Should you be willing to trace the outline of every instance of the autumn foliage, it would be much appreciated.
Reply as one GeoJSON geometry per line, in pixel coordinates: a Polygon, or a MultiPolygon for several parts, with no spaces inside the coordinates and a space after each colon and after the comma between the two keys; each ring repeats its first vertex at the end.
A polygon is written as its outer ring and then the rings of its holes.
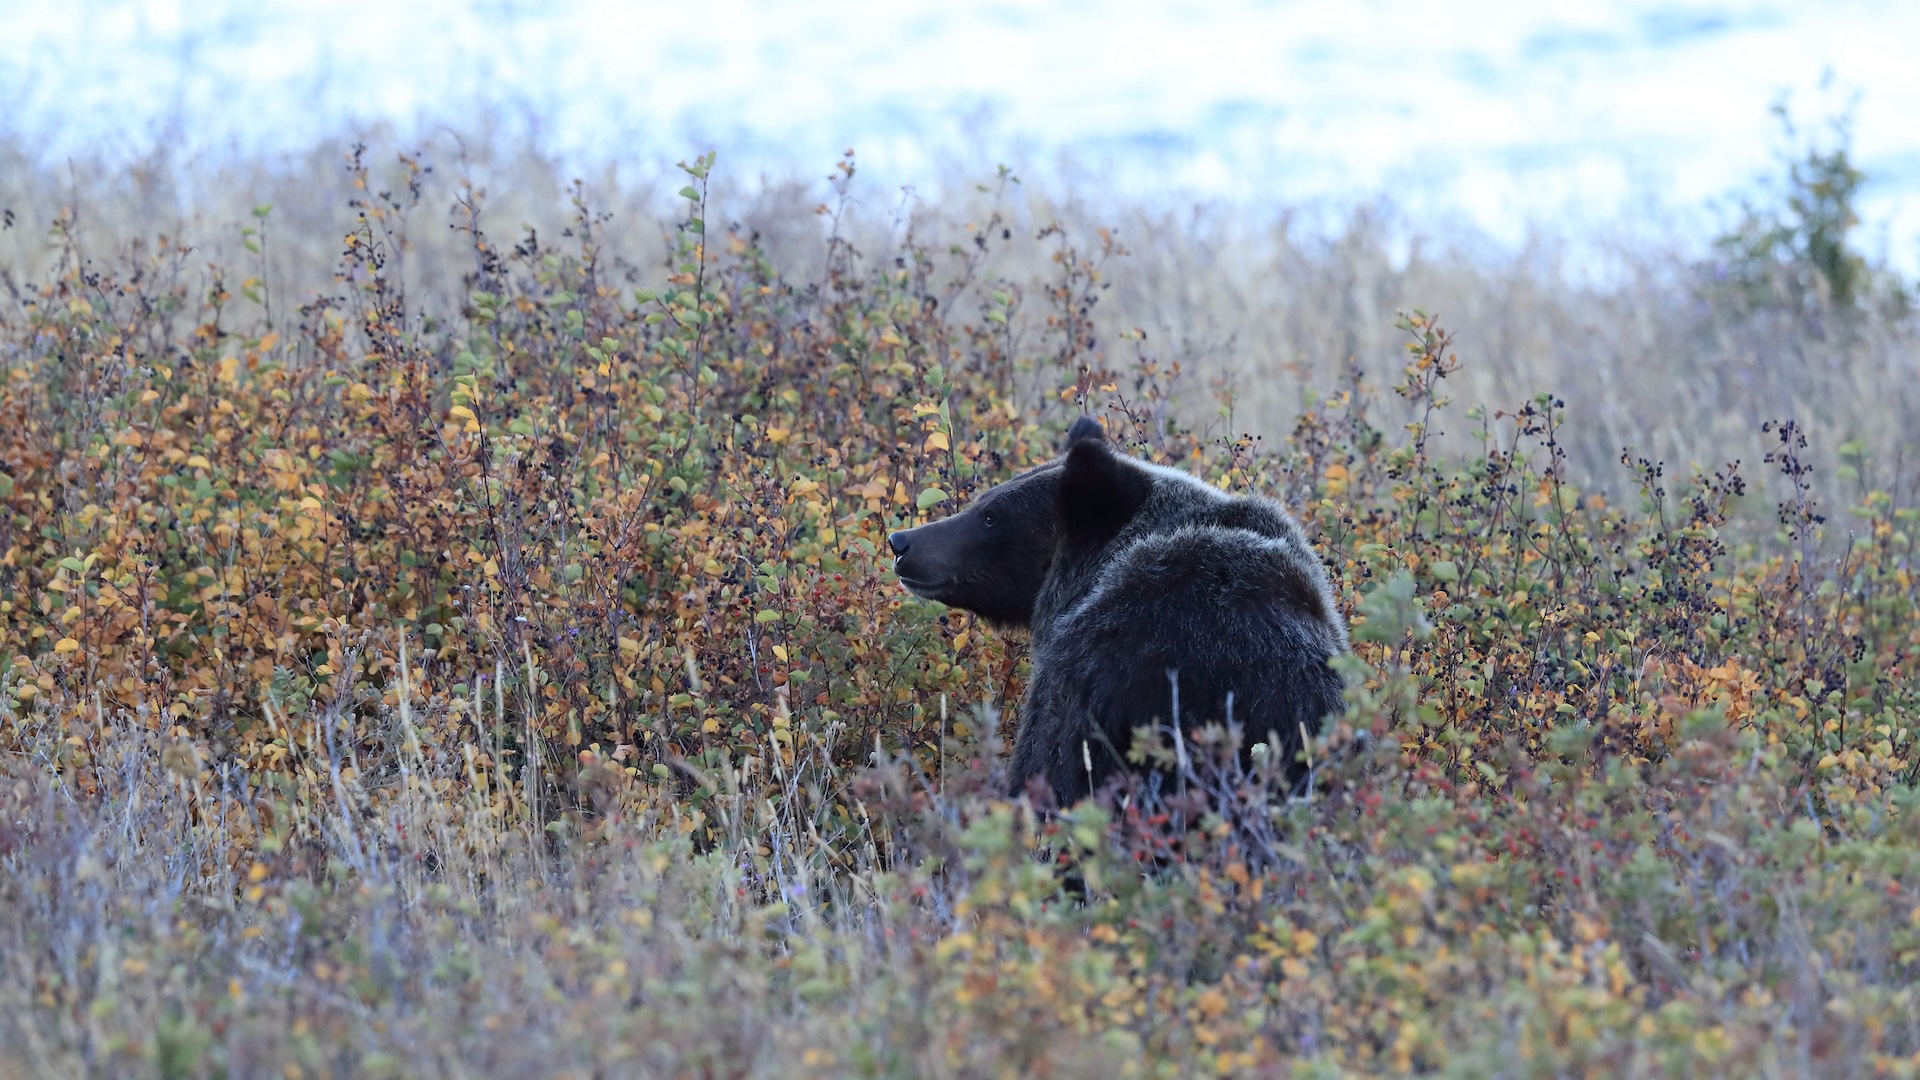
{"type": "Polygon", "coordinates": [[[1578,481],[1562,452],[1568,410],[1554,397],[1463,411],[1444,396],[1460,355],[1435,317],[1407,314],[1405,371],[1385,390],[1356,375],[1265,439],[1227,428],[1206,401],[1172,400],[1175,370],[1138,337],[1103,341],[1089,315],[1125,254],[1114,237],[1041,229],[1054,277],[1024,294],[984,269],[1013,231],[1000,217],[875,258],[842,237],[827,204],[820,273],[802,280],[775,269],[752,232],[707,221],[711,156],[688,164],[662,288],[634,288],[582,187],[563,243],[489,236],[481,192],[465,188],[448,220],[472,251],[462,310],[429,312],[401,288],[405,219],[435,214],[407,179],[382,192],[355,151],[356,216],[331,287],[302,297],[237,271],[201,270],[178,238],[108,261],[55,221],[58,272],[17,290],[0,323],[0,989],[0,1049],[35,1075],[1069,1076],[1306,1075],[1914,1075],[1920,1071],[1920,931],[1914,509],[1869,489],[1850,507],[1821,507],[1805,478],[1825,451],[1783,422],[1767,461],[1679,475],[1627,451],[1611,486],[1578,481]],[[1025,677],[1023,644],[898,589],[884,538],[1047,456],[1083,410],[1141,455],[1284,501],[1316,538],[1356,634],[1349,707],[1312,750],[1313,788],[1288,798],[1269,767],[1238,777],[1202,731],[1178,785],[1136,784],[1052,817],[1000,799],[995,760],[1025,677]],[[1441,424],[1473,431],[1479,453],[1440,452],[1441,424]]]}

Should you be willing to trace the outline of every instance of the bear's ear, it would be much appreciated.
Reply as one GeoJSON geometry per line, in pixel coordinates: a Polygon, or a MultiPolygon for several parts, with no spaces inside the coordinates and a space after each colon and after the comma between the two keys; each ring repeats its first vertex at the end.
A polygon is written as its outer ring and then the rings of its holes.
{"type": "Polygon", "coordinates": [[[1098,421],[1089,416],[1083,415],[1074,421],[1066,434],[1063,451],[1069,450],[1078,443],[1089,440],[1105,442],[1104,432],[1098,421]]]}
{"type": "Polygon", "coordinates": [[[1128,524],[1146,500],[1153,484],[1151,477],[1139,464],[1115,451],[1103,438],[1086,438],[1070,444],[1063,466],[1058,495],[1063,540],[1076,550],[1092,550],[1102,546],[1128,524]]]}

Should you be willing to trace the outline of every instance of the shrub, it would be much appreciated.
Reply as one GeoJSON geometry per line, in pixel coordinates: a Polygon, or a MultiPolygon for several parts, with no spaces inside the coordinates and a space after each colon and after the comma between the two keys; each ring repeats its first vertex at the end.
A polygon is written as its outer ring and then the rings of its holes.
{"type": "Polygon", "coordinates": [[[1791,148],[1782,152],[1777,206],[1745,205],[1739,222],[1715,242],[1714,278],[1725,298],[1750,309],[1782,307],[1815,316],[1827,311],[1852,312],[1866,305],[1887,305],[1891,311],[1904,312],[1909,301],[1904,285],[1888,270],[1873,264],[1856,248],[1857,198],[1868,177],[1851,159],[1851,117],[1843,113],[1827,121],[1830,142],[1825,144],[1809,136],[1802,142],[1784,101],[1772,109],[1791,148]]]}

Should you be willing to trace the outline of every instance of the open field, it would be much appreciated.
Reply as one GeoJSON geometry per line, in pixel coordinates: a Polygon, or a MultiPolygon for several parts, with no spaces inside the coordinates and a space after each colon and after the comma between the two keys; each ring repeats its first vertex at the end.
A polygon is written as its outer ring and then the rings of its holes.
{"type": "Polygon", "coordinates": [[[0,255],[0,1076],[35,1076],[1623,1076],[1920,1075],[1920,813],[1913,467],[1915,328],[1898,285],[1842,261],[1702,259],[1625,241],[1606,284],[1569,284],[1548,243],[1517,256],[1405,241],[1385,208],[1325,228],[1128,211],[1117,222],[1007,179],[906,204],[841,167],[830,184],[731,190],[705,160],[651,184],[568,184],[530,156],[462,160],[448,150],[313,159],[303,171],[60,177],[20,166],[0,255]],[[1205,753],[1171,791],[1136,788],[1051,816],[998,799],[997,754],[1025,675],[1022,643],[901,592],[881,555],[888,530],[938,514],[1049,453],[1083,409],[1141,454],[1288,504],[1320,545],[1356,634],[1349,707],[1314,749],[1311,794],[1274,799],[1269,775],[1224,776],[1205,753]]]}
{"type": "MultiPolygon", "coordinates": [[[[1237,430],[1283,435],[1299,413],[1345,381],[1350,359],[1380,386],[1392,381],[1401,366],[1397,312],[1436,311],[1459,336],[1465,366],[1451,386],[1462,407],[1508,408],[1546,390],[1566,401],[1574,421],[1566,447],[1581,477],[1617,490],[1622,447],[1684,466],[1759,460],[1762,422],[1791,416],[1827,454],[1814,483],[1834,481],[1837,448],[1857,441],[1875,452],[1869,484],[1912,495],[1917,472],[1895,456],[1916,447],[1905,418],[1920,414],[1911,324],[1882,310],[1830,333],[1808,266],[1780,260],[1742,267],[1735,253],[1684,250],[1674,207],[1650,207],[1636,219],[1573,224],[1510,251],[1453,224],[1412,220],[1390,201],[1278,207],[1263,215],[1213,206],[1143,206],[1109,199],[1089,175],[998,178],[990,163],[955,159],[945,188],[905,192],[855,178],[843,206],[817,174],[803,179],[730,175],[723,159],[711,190],[714,225],[740,226],[787,281],[814,282],[823,274],[828,223],[814,212],[823,201],[836,202],[838,230],[875,264],[893,259],[910,233],[940,255],[971,226],[1011,229],[972,263],[973,281],[1010,294],[1012,338],[1024,356],[1057,354],[1044,323],[1058,240],[1037,235],[1054,222],[1091,258],[1106,228],[1117,248],[1089,318],[1103,352],[1117,365],[1143,354],[1188,372],[1180,389],[1197,423],[1213,415],[1209,379],[1234,379],[1237,430]],[[1142,347],[1122,335],[1144,331],[1142,347]]],[[[157,150],[131,167],[98,161],[46,167],[27,145],[0,141],[1,204],[19,223],[0,232],[0,267],[22,283],[53,274],[63,246],[49,242],[47,225],[65,213],[84,253],[97,262],[154,255],[146,246],[162,235],[191,245],[174,282],[202,295],[217,264],[231,283],[258,278],[284,314],[330,286],[354,214],[345,138],[286,159],[203,162],[157,150]],[[244,229],[259,228],[258,252],[247,250],[244,229]],[[260,204],[274,208],[264,224],[251,215],[260,204]]],[[[390,134],[365,158],[372,183],[415,208],[397,232],[406,246],[382,272],[405,290],[411,312],[445,323],[465,305],[474,256],[454,206],[468,184],[484,193],[482,226],[506,249],[533,231],[564,247],[576,175],[593,209],[609,285],[655,289],[663,286],[680,175],[605,168],[570,174],[523,141],[481,130],[398,144],[390,134]]],[[[1474,450],[1470,424],[1449,420],[1440,436],[1453,451],[1474,450]]],[[[1802,186],[1772,183],[1781,204],[1833,175],[1810,169],[1802,186]]],[[[1832,225],[1851,203],[1817,205],[1811,225],[1832,225]]],[[[955,298],[973,318],[979,296],[965,289],[955,298]]],[[[1860,487],[1832,488],[1830,502],[1858,498],[1860,487]]],[[[235,313],[251,321],[265,312],[243,300],[235,313]]],[[[1802,148],[1809,157],[1834,151],[1823,139],[1802,148]]]]}

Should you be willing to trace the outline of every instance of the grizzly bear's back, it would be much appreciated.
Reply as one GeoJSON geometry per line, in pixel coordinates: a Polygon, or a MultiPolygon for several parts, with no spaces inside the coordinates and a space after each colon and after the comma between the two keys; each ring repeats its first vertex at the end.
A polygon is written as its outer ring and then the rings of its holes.
{"type": "Polygon", "coordinates": [[[1289,762],[1325,715],[1340,708],[1342,680],[1327,661],[1345,649],[1344,629],[1316,561],[1292,522],[1270,504],[1207,492],[1208,502],[1183,515],[1141,513],[1137,535],[1119,538],[1099,559],[1088,588],[1055,617],[1035,627],[1033,672],[1012,764],[1016,783],[1041,775],[1062,804],[1076,800],[1123,767],[1134,729],[1164,728],[1177,721],[1184,730],[1232,720],[1247,742],[1266,742],[1289,762]]]}

